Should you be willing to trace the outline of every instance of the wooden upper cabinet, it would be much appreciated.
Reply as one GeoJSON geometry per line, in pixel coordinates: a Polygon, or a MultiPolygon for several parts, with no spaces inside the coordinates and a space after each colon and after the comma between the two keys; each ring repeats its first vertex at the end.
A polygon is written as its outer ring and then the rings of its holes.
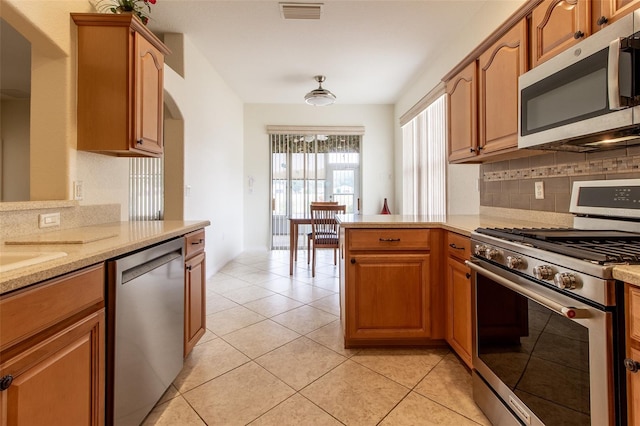
{"type": "Polygon", "coordinates": [[[170,53],[166,46],[134,16],[129,14],[72,14],[72,18],[78,27],[77,73],[77,122],[77,149],[119,156],[161,156],[163,151],[162,133],[163,125],[163,82],[164,56],[170,53]]]}
{"type": "Polygon", "coordinates": [[[479,155],[483,156],[517,149],[518,131],[518,77],[527,71],[527,31],[526,20],[523,19],[511,28],[478,58],[479,139],[478,143],[479,155]]]}
{"type": "Polygon", "coordinates": [[[595,32],[601,28],[612,23],[636,9],[640,6],[640,0],[593,0],[591,23],[592,32],[595,32]]]}
{"type": "Polygon", "coordinates": [[[534,67],[554,56],[587,37],[591,34],[589,21],[590,11],[590,2],[582,0],[545,0],[532,10],[531,21],[531,66],[534,67]]]}
{"type": "Polygon", "coordinates": [[[455,162],[476,156],[477,142],[477,66],[475,60],[446,83],[446,91],[448,98],[448,158],[450,162],[455,162]]]}
{"type": "Polygon", "coordinates": [[[163,152],[163,142],[162,138],[163,122],[163,81],[164,55],[139,33],[135,32],[135,42],[136,62],[135,66],[136,80],[136,98],[134,104],[136,108],[135,142],[136,146],[132,148],[160,154],[163,152]]]}

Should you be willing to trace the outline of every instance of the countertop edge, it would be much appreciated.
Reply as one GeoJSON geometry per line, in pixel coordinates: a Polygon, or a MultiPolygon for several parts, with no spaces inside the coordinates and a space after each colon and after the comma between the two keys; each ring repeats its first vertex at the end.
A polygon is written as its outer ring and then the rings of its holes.
{"type": "MultiPolygon", "coordinates": [[[[137,237],[133,240],[123,241],[119,239],[112,244],[108,240],[104,243],[97,244],[94,242],[85,244],[81,247],[72,247],[63,245],[29,246],[20,246],[23,250],[27,248],[45,251],[63,251],[67,252],[71,249],[76,252],[63,257],[29,267],[21,268],[17,270],[0,273],[0,295],[24,288],[37,283],[102,262],[175,238],[206,227],[210,225],[210,221],[171,221],[171,229],[145,230],[148,234],[137,237]]],[[[130,222],[130,226],[128,221],[123,223],[111,224],[104,225],[119,226],[144,227],[144,222],[130,222]]],[[[0,250],[14,251],[17,246],[9,246],[3,245],[0,250]]]]}

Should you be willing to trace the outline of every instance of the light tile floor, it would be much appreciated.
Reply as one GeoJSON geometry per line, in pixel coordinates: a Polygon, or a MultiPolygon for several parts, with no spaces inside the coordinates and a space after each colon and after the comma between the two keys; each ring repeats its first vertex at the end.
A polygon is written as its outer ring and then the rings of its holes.
{"type": "Polygon", "coordinates": [[[288,251],[274,251],[266,253],[244,253],[229,263],[207,282],[207,332],[186,360],[182,371],[145,421],[144,425],[412,425],[490,425],[472,399],[470,374],[454,354],[447,349],[344,349],[340,321],[338,274],[331,250],[319,250],[316,277],[312,279],[305,252],[301,249],[293,276],[289,276],[288,251]]]}

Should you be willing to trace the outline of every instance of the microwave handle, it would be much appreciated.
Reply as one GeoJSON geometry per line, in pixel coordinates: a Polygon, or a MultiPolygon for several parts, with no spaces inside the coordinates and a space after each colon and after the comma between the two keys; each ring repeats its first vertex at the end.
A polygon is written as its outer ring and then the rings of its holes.
{"type": "Polygon", "coordinates": [[[620,99],[619,74],[620,52],[622,46],[619,38],[612,41],[609,45],[607,71],[607,79],[609,107],[610,110],[618,110],[624,108],[621,104],[620,99]]]}

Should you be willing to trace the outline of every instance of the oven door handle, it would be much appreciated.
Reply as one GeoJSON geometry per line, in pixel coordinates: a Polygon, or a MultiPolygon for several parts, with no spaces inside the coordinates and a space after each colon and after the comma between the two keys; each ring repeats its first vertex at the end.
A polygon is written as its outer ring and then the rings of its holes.
{"type": "Polygon", "coordinates": [[[474,271],[483,275],[497,283],[542,305],[570,319],[583,318],[590,317],[588,310],[565,306],[547,298],[528,289],[516,285],[511,281],[501,276],[486,269],[472,261],[466,260],[465,264],[474,271]]]}

